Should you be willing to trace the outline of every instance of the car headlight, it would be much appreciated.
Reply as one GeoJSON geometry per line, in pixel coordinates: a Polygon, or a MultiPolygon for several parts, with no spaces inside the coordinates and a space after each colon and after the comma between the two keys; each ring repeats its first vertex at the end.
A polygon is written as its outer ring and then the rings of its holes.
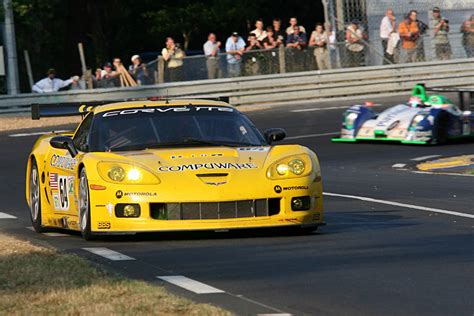
{"type": "Polygon", "coordinates": [[[304,176],[308,175],[311,171],[312,166],[310,157],[306,155],[300,155],[298,156],[291,156],[280,160],[276,162],[269,167],[267,171],[267,177],[271,179],[280,179],[304,176]]]}
{"type": "Polygon", "coordinates": [[[128,184],[159,184],[161,180],[151,172],[142,167],[125,163],[113,162],[100,162],[97,166],[99,174],[104,181],[113,183],[128,184]]]}

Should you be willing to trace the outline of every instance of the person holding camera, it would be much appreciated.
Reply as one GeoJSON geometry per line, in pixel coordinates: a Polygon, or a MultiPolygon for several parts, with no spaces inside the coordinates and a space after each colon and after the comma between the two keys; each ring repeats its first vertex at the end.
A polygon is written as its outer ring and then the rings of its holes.
{"type": "Polygon", "coordinates": [[[166,42],[166,47],[162,51],[162,56],[166,63],[165,72],[167,78],[166,82],[171,82],[182,81],[182,72],[183,60],[185,56],[184,52],[180,48],[179,44],[175,44],[174,39],[170,37],[167,37],[166,42]]]}
{"type": "Polygon", "coordinates": [[[403,22],[401,22],[399,26],[398,31],[402,40],[402,49],[404,53],[404,62],[408,63],[412,62],[416,62],[417,58],[417,48],[418,40],[420,36],[420,31],[418,26],[417,17],[417,10],[412,10],[405,18],[403,22]]]}
{"type": "Polygon", "coordinates": [[[432,11],[432,16],[430,28],[433,29],[433,41],[435,48],[435,52],[437,60],[447,60],[451,58],[452,51],[448,36],[449,28],[449,21],[443,17],[442,18],[440,10],[438,7],[434,7],[432,11]]]}

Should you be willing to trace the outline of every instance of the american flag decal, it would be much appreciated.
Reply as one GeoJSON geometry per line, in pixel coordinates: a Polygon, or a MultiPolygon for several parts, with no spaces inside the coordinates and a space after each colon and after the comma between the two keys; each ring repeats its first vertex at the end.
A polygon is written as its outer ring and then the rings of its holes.
{"type": "Polygon", "coordinates": [[[58,190],[58,174],[56,173],[50,173],[50,177],[49,182],[51,190],[58,190]]]}

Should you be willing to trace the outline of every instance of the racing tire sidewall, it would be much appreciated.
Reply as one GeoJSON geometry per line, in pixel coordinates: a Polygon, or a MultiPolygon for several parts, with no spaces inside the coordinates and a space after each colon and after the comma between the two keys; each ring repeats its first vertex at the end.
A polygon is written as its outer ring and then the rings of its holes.
{"type": "Polygon", "coordinates": [[[40,177],[37,164],[35,158],[32,158],[29,179],[29,186],[30,208],[30,216],[31,222],[33,227],[36,232],[41,233],[45,231],[45,229],[42,225],[41,197],[41,190],[40,177]]]}
{"type": "Polygon", "coordinates": [[[85,168],[83,168],[80,173],[79,188],[79,201],[78,206],[79,226],[82,236],[86,240],[93,240],[95,236],[91,231],[90,203],[90,196],[89,192],[87,176],[85,168]]]}
{"type": "Polygon", "coordinates": [[[448,119],[447,115],[440,115],[437,120],[436,129],[436,144],[444,144],[448,142],[448,119]]]}

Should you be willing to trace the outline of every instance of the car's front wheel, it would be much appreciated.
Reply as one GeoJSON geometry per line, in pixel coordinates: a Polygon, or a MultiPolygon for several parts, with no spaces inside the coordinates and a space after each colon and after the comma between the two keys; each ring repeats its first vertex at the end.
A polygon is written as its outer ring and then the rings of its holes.
{"type": "Polygon", "coordinates": [[[41,200],[41,188],[39,178],[39,173],[37,164],[35,158],[32,158],[30,173],[29,178],[29,192],[30,216],[33,228],[36,232],[40,233],[46,231],[42,225],[41,200]]]}
{"type": "Polygon", "coordinates": [[[79,192],[79,224],[82,235],[85,240],[90,240],[94,238],[94,236],[91,231],[90,205],[90,197],[87,176],[85,168],[83,168],[80,173],[79,192]]]}

